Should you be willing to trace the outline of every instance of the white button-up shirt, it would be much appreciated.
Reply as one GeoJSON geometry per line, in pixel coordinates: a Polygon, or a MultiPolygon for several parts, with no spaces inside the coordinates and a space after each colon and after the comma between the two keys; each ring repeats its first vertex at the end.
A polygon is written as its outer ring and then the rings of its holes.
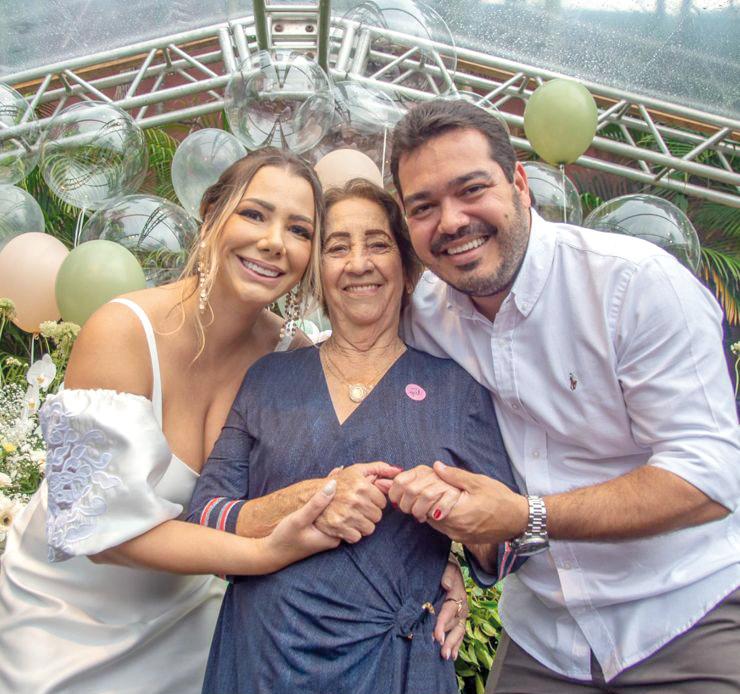
{"type": "Polygon", "coordinates": [[[651,538],[618,542],[551,541],[549,550],[530,558],[523,568],[506,579],[500,612],[504,627],[515,642],[552,670],[577,679],[590,678],[590,650],[595,654],[607,680],[646,657],[691,626],[740,584],[740,435],[731,385],[721,345],[721,311],[710,294],[673,258],[652,244],[623,236],[545,222],[533,212],[530,240],[521,269],[493,324],[476,310],[469,297],[451,288],[427,271],[404,318],[404,336],[413,345],[438,356],[451,356],[492,393],[503,437],[521,487],[530,494],[551,495],[606,481],[649,463],[682,477],[733,512],[720,521],[651,538]]]}

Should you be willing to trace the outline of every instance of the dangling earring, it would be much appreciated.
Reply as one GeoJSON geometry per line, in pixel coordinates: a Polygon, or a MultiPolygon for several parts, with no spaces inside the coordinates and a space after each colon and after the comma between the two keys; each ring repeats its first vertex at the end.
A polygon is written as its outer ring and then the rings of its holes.
{"type": "Polygon", "coordinates": [[[285,309],[285,321],[280,331],[280,337],[281,339],[288,335],[292,337],[295,335],[297,322],[300,318],[300,307],[302,300],[302,292],[300,288],[296,287],[290,291],[286,298],[285,309]]]}
{"type": "Polygon", "coordinates": [[[199,256],[197,268],[199,291],[199,296],[198,309],[201,314],[205,312],[206,307],[208,300],[208,292],[206,288],[206,278],[203,263],[203,255],[206,245],[204,241],[202,241],[199,246],[199,256]]]}

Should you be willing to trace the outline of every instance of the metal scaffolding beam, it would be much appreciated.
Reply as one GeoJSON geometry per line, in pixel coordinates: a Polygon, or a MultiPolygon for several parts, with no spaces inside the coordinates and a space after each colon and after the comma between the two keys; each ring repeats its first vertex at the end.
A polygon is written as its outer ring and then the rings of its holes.
{"type": "MultiPolygon", "coordinates": [[[[467,49],[462,49],[375,26],[330,17],[330,0],[304,5],[269,4],[262,0],[254,2],[255,16],[205,27],[8,75],[2,80],[22,92],[42,117],[0,131],[0,141],[21,137],[34,129],[46,127],[57,112],[72,99],[106,100],[131,113],[142,127],[160,126],[224,109],[223,91],[231,73],[255,52],[266,47],[301,52],[326,65],[333,79],[355,79],[408,102],[464,92],[484,106],[495,107],[514,132],[513,143],[518,150],[532,151],[523,135],[521,111],[535,88],[545,80],[568,76],[467,49]]],[[[740,121],[598,84],[584,83],[599,104],[599,130],[588,153],[577,160],[580,165],[740,209],[740,178],[736,159],[740,153],[740,121]]]]}

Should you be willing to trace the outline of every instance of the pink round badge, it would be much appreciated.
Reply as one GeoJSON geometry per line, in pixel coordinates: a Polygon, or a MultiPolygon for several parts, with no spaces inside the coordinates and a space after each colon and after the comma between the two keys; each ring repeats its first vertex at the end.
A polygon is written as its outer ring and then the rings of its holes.
{"type": "Polygon", "coordinates": [[[427,394],[425,390],[420,386],[416,384],[411,383],[406,386],[405,391],[406,395],[411,399],[415,401],[421,401],[425,399],[427,394]]]}

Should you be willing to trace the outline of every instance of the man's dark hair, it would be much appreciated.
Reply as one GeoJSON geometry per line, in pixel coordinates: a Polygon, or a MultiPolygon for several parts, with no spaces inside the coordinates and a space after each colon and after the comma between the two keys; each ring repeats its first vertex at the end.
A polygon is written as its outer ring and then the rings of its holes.
{"type": "Polygon", "coordinates": [[[478,106],[463,100],[434,99],[417,105],[409,111],[393,130],[391,170],[396,188],[401,199],[403,195],[398,174],[400,156],[411,153],[431,139],[457,129],[467,129],[476,130],[485,136],[489,144],[490,156],[501,168],[508,181],[513,183],[516,156],[505,127],[499,119],[478,106]]]}

